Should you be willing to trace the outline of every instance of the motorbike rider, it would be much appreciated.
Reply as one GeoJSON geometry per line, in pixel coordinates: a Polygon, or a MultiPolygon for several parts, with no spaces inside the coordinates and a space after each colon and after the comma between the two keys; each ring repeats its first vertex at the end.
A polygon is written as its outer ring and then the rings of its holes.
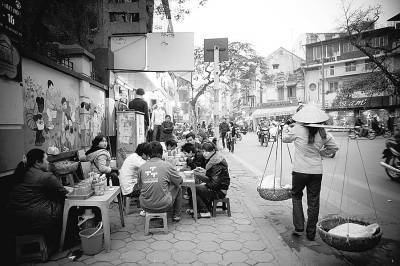
{"type": "Polygon", "coordinates": [[[261,135],[260,132],[261,134],[261,129],[267,127],[266,124],[262,118],[257,126],[257,128],[256,132],[259,139],[260,142],[261,135]]]}
{"type": "Polygon", "coordinates": [[[357,117],[355,123],[355,131],[358,132],[359,136],[364,137],[362,136],[367,136],[368,134],[368,130],[365,129],[364,126],[363,122],[361,121],[360,117],[357,117]]]}
{"type": "Polygon", "coordinates": [[[380,135],[381,133],[382,128],[381,128],[378,119],[377,121],[377,116],[375,115],[372,120],[371,123],[371,128],[375,131],[377,135],[380,135]]]}

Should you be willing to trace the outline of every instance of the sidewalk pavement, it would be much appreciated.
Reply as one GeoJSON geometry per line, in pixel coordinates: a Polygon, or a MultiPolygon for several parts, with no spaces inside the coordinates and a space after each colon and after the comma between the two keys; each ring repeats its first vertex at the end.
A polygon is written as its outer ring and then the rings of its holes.
{"type": "Polygon", "coordinates": [[[117,204],[113,203],[110,211],[111,233],[111,252],[107,254],[104,250],[98,254],[93,256],[84,255],[74,262],[65,257],[70,249],[52,256],[50,261],[43,265],[309,265],[343,263],[335,260],[326,261],[324,255],[318,260],[313,255],[314,262],[299,256],[299,253],[285,243],[277,230],[265,216],[268,215],[258,206],[267,206],[277,212],[286,207],[279,202],[268,202],[260,198],[256,190],[257,177],[229,153],[223,152],[229,164],[231,179],[231,184],[228,194],[231,204],[232,218],[223,213],[218,213],[216,218],[202,218],[196,222],[191,217],[184,213],[185,205],[182,210],[182,218],[180,222],[174,224],[169,216],[168,222],[169,234],[157,233],[144,236],[144,217],[139,216],[139,212],[137,211],[125,217],[125,228],[120,224],[117,204]]]}

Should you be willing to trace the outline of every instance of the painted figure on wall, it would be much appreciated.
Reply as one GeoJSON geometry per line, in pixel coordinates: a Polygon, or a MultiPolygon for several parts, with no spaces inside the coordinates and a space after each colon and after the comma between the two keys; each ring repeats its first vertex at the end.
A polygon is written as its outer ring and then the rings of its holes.
{"type": "Polygon", "coordinates": [[[60,90],[54,86],[54,82],[51,80],[47,80],[46,85],[43,86],[28,76],[24,81],[23,85],[25,92],[25,119],[27,127],[31,130],[35,132],[35,136],[33,140],[29,137],[29,133],[27,131],[27,144],[37,146],[45,146],[44,149],[50,146],[55,146],[62,150],[67,150],[77,148],[75,139],[77,134],[75,133],[77,125],[75,122],[75,113],[77,108],[72,104],[69,104],[75,102],[62,96],[60,90]]]}

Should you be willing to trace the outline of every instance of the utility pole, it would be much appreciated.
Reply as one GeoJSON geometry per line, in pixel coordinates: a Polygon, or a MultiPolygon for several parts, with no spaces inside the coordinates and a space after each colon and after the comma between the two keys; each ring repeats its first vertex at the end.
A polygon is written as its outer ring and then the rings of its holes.
{"type": "Polygon", "coordinates": [[[321,46],[321,57],[322,79],[322,88],[321,86],[322,92],[322,110],[325,110],[325,82],[324,59],[324,52],[322,40],[320,38],[321,46]]]}
{"type": "Polygon", "coordinates": [[[219,120],[219,77],[220,73],[219,64],[219,46],[215,45],[214,46],[214,92],[214,112],[213,117],[214,115],[214,120],[217,121],[219,120]]]}

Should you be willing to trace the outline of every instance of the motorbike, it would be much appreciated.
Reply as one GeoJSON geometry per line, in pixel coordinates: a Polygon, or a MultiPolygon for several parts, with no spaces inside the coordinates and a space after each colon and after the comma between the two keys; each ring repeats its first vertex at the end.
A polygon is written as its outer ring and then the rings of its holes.
{"type": "Polygon", "coordinates": [[[392,132],[386,127],[382,125],[381,125],[377,131],[374,130],[376,136],[383,136],[385,138],[390,138],[392,136],[392,132]]]}
{"type": "Polygon", "coordinates": [[[209,137],[214,137],[214,133],[212,129],[210,127],[207,131],[208,138],[209,137]]]}
{"type": "Polygon", "coordinates": [[[348,136],[352,139],[360,138],[361,137],[365,137],[371,140],[375,139],[376,138],[376,134],[374,130],[373,130],[367,126],[361,126],[363,127],[357,126],[355,126],[351,131],[348,136]]]}
{"type": "Polygon", "coordinates": [[[260,128],[260,129],[258,133],[258,134],[259,141],[261,145],[262,147],[265,142],[268,147],[269,137],[270,139],[269,128],[268,127],[264,127],[260,128]]]}
{"type": "Polygon", "coordinates": [[[385,160],[384,162],[380,162],[381,166],[385,168],[386,173],[391,179],[395,181],[400,182],[400,143],[394,139],[392,138],[386,142],[386,147],[383,152],[383,157],[385,160]]]}

